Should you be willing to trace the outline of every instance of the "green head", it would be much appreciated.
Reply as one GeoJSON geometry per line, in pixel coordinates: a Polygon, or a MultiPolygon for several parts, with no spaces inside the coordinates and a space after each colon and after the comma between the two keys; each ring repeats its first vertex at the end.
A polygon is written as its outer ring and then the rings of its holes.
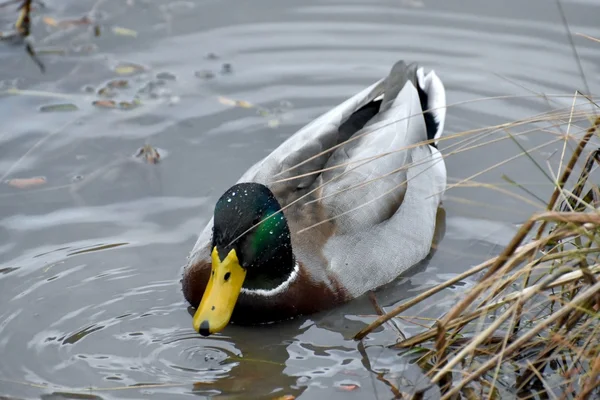
{"type": "Polygon", "coordinates": [[[273,194],[266,186],[256,183],[241,183],[233,186],[224,193],[217,202],[214,210],[213,248],[216,247],[220,255],[224,258],[233,248],[236,253],[241,267],[245,269],[247,273],[243,287],[247,289],[273,289],[285,281],[293,271],[294,263],[288,224],[279,203],[273,194]]]}
{"type": "Polygon", "coordinates": [[[228,323],[241,290],[269,290],[274,289],[289,279],[294,270],[295,264],[288,225],[279,203],[273,194],[266,186],[256,183],[239,183],[227,190],[218,200],[214,212],[212,250],[212,269],[210,278],[202,299],[194,317],[193,328],[205,336],[222,330],[228,323]]]}

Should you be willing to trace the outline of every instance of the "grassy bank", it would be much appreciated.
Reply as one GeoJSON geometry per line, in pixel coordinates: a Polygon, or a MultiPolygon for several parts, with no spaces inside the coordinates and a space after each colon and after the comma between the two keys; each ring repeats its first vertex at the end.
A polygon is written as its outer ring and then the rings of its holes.
{"type": "MultiPolygon", "coordinates": [[[[477,282],[470,290],[459,297],[454,306],[427,329],[412,337],[402,339],[392,346],[406,350],[427,374],[432,388],[436,384],[444,400],[459,398],[473,399],[534,398],[569,399],[598,399],[600,382],[600,215],[598,209],[600,191],[590,178],[590,172],[600,160],[600,150],[588,145],[599,132],[600,119],[588,114],[585,119],[590,124],[575,141],[569,159],[565,154],[567,139],[573,139],[567,133],[560,166],[554,181],[554,190],[547,202],[547,207],[529,218],[499,255],[415,297],[383,315],[356,335],[356,339],[361,339],[380,326],[420,303],[465,279],[471,279],[477,282]]],[[[420,399],[424,393],[403,394],[403,398],[420,399]]]]}

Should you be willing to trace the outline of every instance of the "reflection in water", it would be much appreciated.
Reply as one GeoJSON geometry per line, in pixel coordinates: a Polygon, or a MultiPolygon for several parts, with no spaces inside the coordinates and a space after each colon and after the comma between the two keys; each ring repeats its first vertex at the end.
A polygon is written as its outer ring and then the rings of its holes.
{"type": "MultiPolygon", "coordinates": [[[[102,1],[91,14],[102,22],[102,35],[97,39],[87,27],[60,29],[43,22],[43,15],[58,21],[87,14],[97,1],[49,1],[35,14],[33,32],[36,48],[48,70],[44,76],[19,48],[0,46],[0,78],[2,130],[0,134],[0,176],[6,179],[44,176],[46,183],[20,190],[0,181],[0,396],[52,399],[179,398],[275,398],[286,394],[308,399],[385,399],[429,385],[421,370],[398,351],[387,347],[399,336],[419,333],[424,318],[438,318],[473,283],[466,281],[373,333],[361,344],[349,339],[376,315],[367,296],[333,310],[284,323],[249,328],[230,326],[220,335],[206,339],[194,333],[180,289],[181,267],[200,230],[211,216],[215,200],[239,175],[308,121],[383,76],[397,59],[404,58],[435,69],[446,83],[449,104],[482,97],[542,92],[571,94],[582,84],[557,12],[542,1],[474,2],[427,0],[418,8],[411,2],[380,0],[367,4],[311,0],[296,4],[265,0],[231,6],[218,2],[150,0],[126,2],[102,1]],[[159,164],[138,163],[130,156],[147,143],[160,149],[159,164]],[[112,109],[92,104],[96,101],[130,102],[137,97],[137,107],[112,109]],[[40,107],[56,104],[75,104],[76,111],[40,112],[40,107]],[[135,31],[137,36],[119,34],[117,27],[135,31]]],[[[496,193],[475,188],[458,188],[446,199],[435,252],[405,277],[376,292],[377,302],[386,310],[496,253],[534,207],[496,193]]],[[[467,103],[448,109],[447,130],[449,134],[513,120],[549,110],[548,101],[531,97],[467,103]]],[[[514,142],[502,141],[478,150],[453,155],[446,160],[449,178],[460,180],[515,154],[514,142]]],[[[599,37],[597,2],[565,1],[572,31],[599,37]]],[[[514,180],[545,182],[528,160],[518,159],[480,178],[499,182],[502,173],[514,180]]],[[[585,40],[575,41],[593,93],[600,87],[598,47],[585,40]]],[[[536,195],[546,199],[551,184],[533,186],[536,195]]],[[[527,146],[535,146],[548,137],[532,135],[523,139],[527,146]]],[[[550,100],[552,107],[570,107],[571,98],[550,100]]],[[[13,22],[0,9],[0,20],[7,25],[13,22]]],[[[549,146],[542,162],[556,149],[549,146]]],[[[434,387],[425,396],[438,397],[434,387]]]]}

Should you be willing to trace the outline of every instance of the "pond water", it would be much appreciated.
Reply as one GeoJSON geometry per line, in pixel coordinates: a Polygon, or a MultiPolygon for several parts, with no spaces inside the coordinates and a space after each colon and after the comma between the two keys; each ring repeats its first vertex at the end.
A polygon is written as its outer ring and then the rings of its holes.
{"type": "MultiPolygon", "coordinates": [[[[392,399],[391,384],[406,392],[429,385],[426,376],[409,358],[388,347],[398,339],[398,331],[388,324],[359,344],[350,338],[376,314],[367,296],[333,310],[274,325],[250,328],[230,326],[221,334],[207,339],[196,334],[180,286],[182,268],[200,230],[211,217],[215,200],[248,168],[303,125],[386,74],[393,63],[402,58],[436,70],[446,86],[449,108],[445,135],[504,123],[571,105],[571,97],[542,99],[534,93],[573,95],[576,91],[597,93],[600,89],[600,45],[575,33],[600,37],[600,3],[595,0],[562,0],[562,4],[587,82],[583,80],[556,1],[396,0],[321,0],[289,1],[47,0],[33,12],[33,45],[46,69],[43,74],[20,45],[0,42],[0,120],[0,398],[205,398],[276,398],[287,394],[300,399],[392,399]],[[162,157],[156,165],[133,160],[132,154],[147,143],[157,148],[162,157]],[[91,24],[67,23],[87,15],[100,25],[99,37],[91,24]],[[479,98],[512,95],[522,96],[470,102],[479,98]],[[36,177],[46,180],[10,181],[36,177]],[[232,106],[231,99],[248,101],[232,106]],[[32,187],[14,187],[20,182],[32,187]]],[[[461,187],[450,190],[445,201],[445,236],[434,253],[405,277],[375,293],[380,305],[387,309],[497,253],[531,212],[542,206],[495,190],[461,187]]],[[[448,179],[454,183],[520,152],[514,141],[505,140],[447,157],[448,179]]],[[[521,157],[477,177],[480,182],[501,183],[504,174],[547,199],[552,184],[527,157],[521,157]]],[[[473,283],[468,280],[404,314],[437,318],[473,283]]],[[[521,145],[531,149],[560,132],[547,126],[547,131],[519,138],[521,145]]],[[[395,323],[407,336],[419,332],[423,320],[405,319],[395,323]]],[[[556,141],[534,153],[543,164],[563,148],[556,141]]],[[[15,5],[0,8],[1,27],[8,31],[16,16],[15,5]]],[[[429,389],[426,398],[438,398],[437,388],[429,389]]],[[[451,141],[440,144],[442,154],[451,141]]]]}

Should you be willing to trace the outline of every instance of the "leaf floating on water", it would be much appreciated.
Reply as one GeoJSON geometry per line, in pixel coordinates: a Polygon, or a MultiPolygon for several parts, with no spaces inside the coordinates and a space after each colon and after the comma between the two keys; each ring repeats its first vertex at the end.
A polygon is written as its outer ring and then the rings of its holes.
{"type": "Polygon", "coordinates": [[[67,20],[58,21],[52,17],[48,16],[43,16],[42,21],[47,25],[52,27],[63,28],[61,29],[77,26],[81,26],[88,25],[92,24],[92,20],[88,16],[84,16],[80,18],[67,20]]]}
{"type": "Polygon", "coordinates": [[[234,106],[236,105],[236,101],[219,95],[218,100],[221,104],[230,106],[234,106]]]}
{"type": "Polygon", "coordinates": [[[131,102],[123,101],[119,102],[119,104],[118,104],[121,109],[131,109],[136,107],[141,104],[139,101],[140,100],[135,100],[131,102]]]}
{"type": "Polygon", "coordinates": [[[126,28],[115,26],[112,29],[113,33],[117,35],[124,36],[137,37],[138,33],[134,30],[126,28]]]}
{"type": "Polygon", "coordinates": [[[296,398],[295,396],[291,395],[285,395],[272,399],[275,400],[295,400],[296,398]]]}
{"type": "Polygon", "coordinates": [[[243,100],[236,100],[221,96],[219,96],[218,99],[219,102],[224,105],[241,107],[242,108],[252,108],[255,106],[251,103],[243,100]]]}
{"type": "Polygon", "coordinates": [[[153,147],[150,145],[146,144],[146,145],[139,149],[135,155],[135,157],[140,158],[146,162],[152,164],[156,164],[158,163],[160,159],[160,155],[158,151],[153,147]]]}
{"type": "Polygon", "coordinates": [[[270,112],[268,109],[260,107],[257,111],[257,114],[263,117],[267,117],[272,114],[270,112]]]}
{"type": "Polygon", "coordinates": [[[238,100],[237,102],[236,100],[236,106],[237,106],[244,108],[250,108],[254,107],[254,105],[246,101],[242,100],[238,100]]]}
{"type": "Polygon", "coordinates": [[[115,108],[117,107],[117,103],[115,101],[111,100],[97,100],[92,103],[92,104],[97,107],[104,108],[115,108]]]}
{"type": "Polygon", "coordinates": [[[119,66],[115,68],[115,72],[121,75],[127,75],[135,73],[137,71],[138,71],[135,67],[127,65],[128,66],[119,66]]]}
{"type": "Polygon", "coordinates": [[[359,387],[359,386],[355,384],[340,384],[339,387],[341,390],[346,391],[354,391],[360,388],[359,387]]]}
{"type": "Polygon", "coordinates": [[[114,89],[120,89],[129,87],[129,82],[126,80],[111,80],[103,87],[98,90],[97,94],[102,97],[109,98],[116,96],[114,89]]]}
{"type": "Polygon", "coordinates": [[[68,20],[59,22],[59,26],[63,27],[76,26],[90,25],[94,22],[87,16],[84,16],[78,19],[70,20],[68,20]]]}
{"type": "Polygon", "coordinates": [[[168,81],[174,81],[177,79],[176,75],[173,74],[169,72],[161,72],[156,75],[156,79],[158,79],[168,81]]]}
{"type": "Polygon", "coordinates": [[[224,63],[221,68],[221,73],[224,74],[231,74],[232,72],[232,67],[230,63],[224,63]]]}
{"type": "Polygon", "coordinates": [[[110,88],[124,88],[128,87],[129,83],[127,80],[120,79],[122,80],[113,80],[107,83],[109,84],[105,85],[110,88]]]}
{"type": "Polygon", "coordinates": [[[115,95],[115,93],[108,87],[104,87],[98,90],[98,95],[101,97],[114,97],[115,95]]]}
{"type": "Polygon", "coordinates": [[[5,181],[8,185],[20,189],[24,189],[44,184],[47,182],[46,178],[42,176],[27,178],[16,178],[5,181]]]}
{"type": "Polygon", "coordinates": [[[47,25],[54,27],[58,27],[59,25],[58,21],[57,21],[53,18],[48,16],[44,16],[42,19],[43,22],[47,25]]]}
{"type": "Polygon", "coordinates": [[[204,79],[206,80],[211,79],[215,77],[215,75],[212,71],[204,70],[199,70],[201,71],[197,71],[194,73],[197,78],[204,79]]]}
{"type": "Polygon", "coordinates": [[[117,74],[122,75],[130,75],[139,72],[143,71],[146,69],[144,67],[136,64],[123,63],[125,64],[120,64],[116,66],[114,70],[117,74]]]}
{"type": "Polygon", "coordinates": [[[77,111],[78,107],[75,105],[71,103],[65,103],[63,104],[57,104],[47,105],[41,106],[39,110],[42,112],[64,112],[77,111]]]}

